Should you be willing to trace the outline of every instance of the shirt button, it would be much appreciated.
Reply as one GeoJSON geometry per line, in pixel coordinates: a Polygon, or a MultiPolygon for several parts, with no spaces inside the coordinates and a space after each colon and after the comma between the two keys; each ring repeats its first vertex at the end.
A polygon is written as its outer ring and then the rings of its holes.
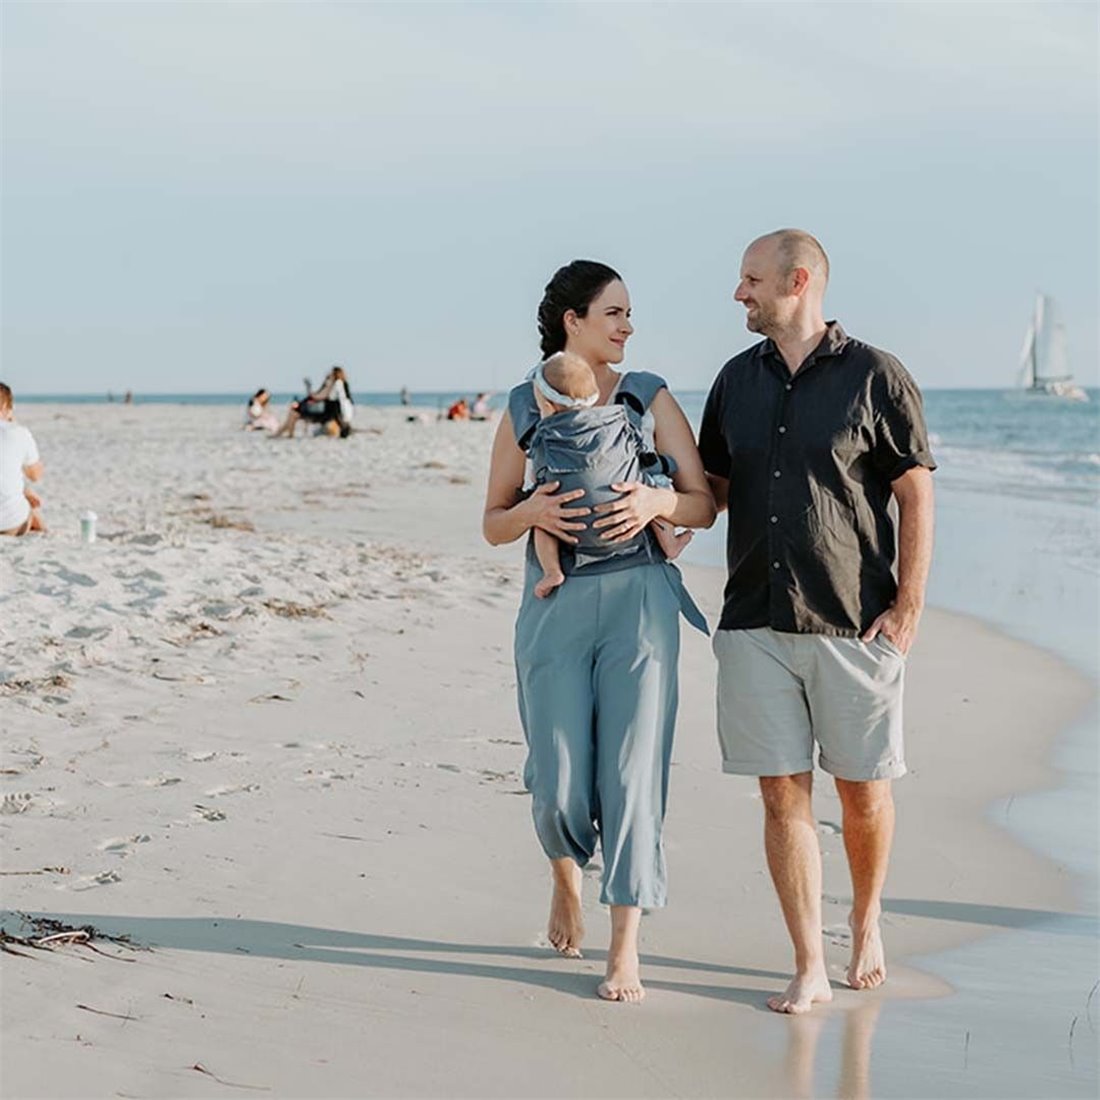
{"type": "Polygon", "coordinates": [[[778,521],[778,517],[776,515],[772,515],[771,517],[770,515],[770,522],[775,525],[778,521]]]}
{"type": "Polygon", "coordinates": [[[781,566],[781,563],[777,560],[772,563],[774,569],[778,570],[781,566]]]}
{"type": "Polygon", "coordinates": [[[784,386],[787,391],[791,391],[793,387],[793,383],[788,383],[784,386]]]}
{"type": "Polygon", "coordinates": [[[776,469],[773,473],[773,477],[776,478],[780,478],[781,476],[781,471],[777,470],[776,469]]]}
{"type": "Polygon", "coordinates": [[[785,426],[781,425],[778,427],[778,431],[780,434],[784,434],[787,430],[785,426]]]}

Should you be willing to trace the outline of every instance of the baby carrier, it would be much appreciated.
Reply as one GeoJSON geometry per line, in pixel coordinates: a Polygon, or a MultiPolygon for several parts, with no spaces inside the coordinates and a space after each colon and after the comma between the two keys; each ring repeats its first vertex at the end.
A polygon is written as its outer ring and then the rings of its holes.
{"type": "MultiPolygon", "coordinates": [[[[665,381],[649,372],[624,373],[613,403],[603,406],[567,409],[541,419],[530,383],[525,383],[511,391],[509,406],[518,444],[527,453],[536,485],[559,481],[561,493],[583,488],[586,496],[575,503],[592,508],[621,496],[610,488],[613,483],[641,481],[653,472],[669,475],[675,470],[675,461],[647,449],[642,426],[645,413],[665,381]]],[[[646,562],[660,563],[665,560],[648,527],[627,542],[612,544],[601,538],[604,531],[590,524],[601,517],[595,514],[580,520],[588,525],[574,546],[562,542],[560,554],[563,573],[604,572],[646,562]]]]}
{"type": "MultiPolygon", "coordinates": [[[[666,382],[649,372],[624,373],[611,405],[566,410],[541,419],[530,381],[513,388],[509,397],[509,410],[517,443],[530,459],[536,484],[558,481],[562,492],[580,488],[587,494],[576,504],[590,507],[616,499],[621,495],[609,487],[615,483],[646,480],[656,475],[670,476],[677,469],[672,458],[654,453],[646,445],[642,420],[656,395],[666,382]]],[[[628,542],[612,544],[601,539],[602,529],[590,527],[598,515],[583,518],[589,526],[579,533],[576,546],[561,542],[559,557],[564,574],[591,575],[646,564],[661,564],[687,622],[709,635],[706,620],[684,586],[678,568],[666,560],[648,526],[628,542]]],[[[536,564],[532,538],[526,547],[529,564],[536,564]]]]}

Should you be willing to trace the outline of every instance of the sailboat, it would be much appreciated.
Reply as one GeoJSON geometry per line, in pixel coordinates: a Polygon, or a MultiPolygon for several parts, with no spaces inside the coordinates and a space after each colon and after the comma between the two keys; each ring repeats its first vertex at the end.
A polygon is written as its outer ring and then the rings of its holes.
{"type": "Polygon", "coordinates": [[[1075,383],[1068,367],[1065,327],[1055,314],[1053,299],[1039,292],[1036,299],[1034,312],[1026,333],[1020,360],[1022,383],[1027,393],[1046,395],[1076,401],[1087,401],[1088,397],[1085,391],[1075,383]]]}

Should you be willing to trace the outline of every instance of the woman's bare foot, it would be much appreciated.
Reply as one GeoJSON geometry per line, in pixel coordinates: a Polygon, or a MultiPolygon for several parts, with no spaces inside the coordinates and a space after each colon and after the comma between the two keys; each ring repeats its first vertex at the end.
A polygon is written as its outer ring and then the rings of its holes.
{"type": "Polygon", "coordinates": [[[884,949],[877,917],[869,919],[860,926],[850,915],[850,925],[852,932],[852,953],[851,960],[847,973],[847,980],[850,987],[857,990],[871,989],[883,984],[886,978],[886,969],[884,949]]]}
{"type": "Polygon", "coordinates": [[[784,993],[769,998],[767,1002],[769,1008],[778,1013],[791,1014],[801,1014],[810,1011],[814,1004],[831,1001],[833,995],[823,963],[804,973],[798,973],[792,979],[784,993]]]}
{"type": "Polygon", "coordinates": [[[645,991],[640,979],[638,953],[634,952],[619,952],[615,957],[609,956],[604,981],[597,987],[597,994],[602,999],[627,1003],[639,1003],[645,998],[645,991]]]}
{"type": "Polygon", "coordinates": [[[654,520],[651,525],[657,541],[667,560],[674,560],[692,540],[694,532],[690,530],[685,530],[677,535],[674,525],[660,520],[654,520]]]}
{"type": "Polygon", "coordinates": [[[601,999],[626,1003],[640,1003],[646,995],[639,976],[639,961],[637,947],[641,909],[635,906],[611,906],[612,932],[604,981],[597,987],[597,994],[601,999]]]}
{"type": "Polygon", "coordinates": [[[551,571],[546,572],[542,578],[535,584],[534,593],[537,598],[545,598],[557,587],[564,583],[565,579],[564,573],[559,570],[555,572],[551,571]]]}
{"type": "Polygon", "coordinates": [[[548,926],[548,939],[558,953],[567,958],[581,958],[580,946],[584,933],[581,892],[582,874],[580,867],[571,859],[566,858],[552,861],[553,880],[554,884],[548,926]]]}

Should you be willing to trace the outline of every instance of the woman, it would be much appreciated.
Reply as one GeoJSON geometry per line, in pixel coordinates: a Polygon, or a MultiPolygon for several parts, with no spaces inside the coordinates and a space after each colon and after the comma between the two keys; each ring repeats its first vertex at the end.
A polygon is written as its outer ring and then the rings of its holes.
{"type": "Polygon", "coordinates": [[[308,393],[304,399],[290,403],[285,421],[275,433],[276,437],[287,435],[293,439],[299,419],[324,425],[329,434],[344,437],[350,434],[354,408],[346,373],[342,367],[337,365],[331,368],[319,390],[308,393]]]}
{"type": "Polygon", "coordinates": [[[265,388],[260,388],[251,398],[246,412],[245,423],[246,430],[260,430],[275,431],[279,429],[278,419],[269,407],[271,396],[270,392],[265,388]]]}
{"type": "MultiPolygon", "coordinates": [[[[581,872],[600,840],[604,860],[601,901],[611,907],[611,940],[605,976],[597,991],[604,999],[635,1003],[642,999],[637,943],[641,910],[665,904],[665,872],[661,839],[676,706],[681,592],[674,569],[648,556],[626,568],[593,576],[576,573],[548,600],[535,600],[532,589],[540,574],[529,548],[524,592],[517,620],[515,650],[520,710],[529,752],[525,770],[537,835],[551,863],[553,886],[548,933],[551,944],[564,956],[577,958],[582,937],[581,872]]],[[[687,419],[668,391],[661,387],[651,403],[655,448],[677,462],[672,489],[630,482],[616,501],[589,510],[579,499],[583,492],[556,493],[557,482],[540,486],[524,499],[525,457],[520,445],[537,410],[530,382],[514,390],[494,440],[484,518],[484,535],[492,545],[511,542],[539,527],[570,545],[592,511],[599,515],[590,522],[612,541],[627,541],[659,517],[683,527],[708,527],[715,519],[715,507],[687,419]]],[[[539,306],[538,321],[543,357],[565,350],[584,358],[596,375],[600,405],[611,402],[622,376],[616,369],[632,331],[628,290],[614,269],[592,261],[575,261],[555,273],[539,306]]]]}

